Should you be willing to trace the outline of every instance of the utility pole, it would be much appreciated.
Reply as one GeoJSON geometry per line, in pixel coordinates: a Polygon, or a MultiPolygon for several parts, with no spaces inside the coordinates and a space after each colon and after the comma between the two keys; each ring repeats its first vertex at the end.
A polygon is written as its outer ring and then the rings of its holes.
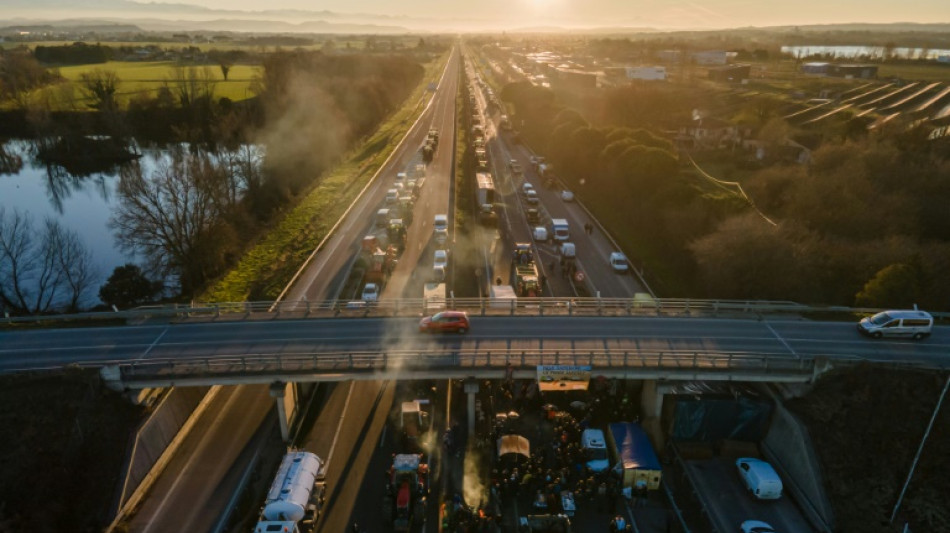
{"type": "Polygon", "coordinates": [[[936,405],[925,433],[923,436],[907,477],[904,484],[899,497],[893,509],[890,519],[890,523],[893,523],[895,517],[901,504],[915,470],[926,441],[929,436],[950,385],[950,375],[948,375],[943,389],[936,405]]]}

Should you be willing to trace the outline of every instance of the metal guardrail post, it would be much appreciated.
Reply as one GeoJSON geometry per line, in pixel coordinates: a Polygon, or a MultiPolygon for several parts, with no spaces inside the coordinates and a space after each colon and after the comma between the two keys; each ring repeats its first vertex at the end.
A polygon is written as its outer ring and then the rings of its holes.
{"type": "Polygon", "coordinates": [[[538,308],[539,312],[539,316],[544,316],[544,301],[540,299],[538,308]]]}
{"type": "Polygon", "coordinates": [[[516,303],[516,299],[512,299],[511,301],[510,299],[510,316],[514,316],[515,314],[516,303]]]}
{"type": "Polygon", "coordinates": [[[691,314],[690,309],[690,299],[687,298],[685,301],[685,305],[684,312],[685,315],[689,315],[691,314]]]}
{"type": "Polygon", "coordinates": [[[485,299],[483,298],[481,299],[480,300],[480,316],[485,316],[486,314],[486,310],[485,299]]]}
{"type": "Polygon", "coordinates": [[[309,317],[311,313],[311,303],[308,298],[307,300],[305,297],[306,309],[306,313],[305,317],[309,317]]]}
{"type": "Polygon", "coordinates": [[[568,300],[567,303],[568,314],[569,316],[573,316],[573,300],[568,300]]]}
{"type": "Polygon", "coordinates": [[[214,318],[219,318],[220,316],[220,309],[219,305],[216,304],[213,306],[214,310],[214,318]]]}

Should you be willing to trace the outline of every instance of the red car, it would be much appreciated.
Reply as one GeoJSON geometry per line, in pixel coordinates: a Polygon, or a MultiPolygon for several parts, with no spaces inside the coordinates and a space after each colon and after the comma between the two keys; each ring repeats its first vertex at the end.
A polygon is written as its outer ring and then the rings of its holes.
{"type": "Polygon", "coordinates": [[[422,318],[419,324],[419,332],[435,332],[454,331],[458,333],[465,333],[470,327],[468,318],[466,313],[462,311],[443,311],[432,316],[422,318]]]}

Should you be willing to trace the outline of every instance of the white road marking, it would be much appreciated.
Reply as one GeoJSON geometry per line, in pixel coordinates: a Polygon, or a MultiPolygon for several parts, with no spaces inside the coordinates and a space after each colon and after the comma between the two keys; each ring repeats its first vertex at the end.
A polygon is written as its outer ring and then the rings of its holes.
{"type": "Polygon", "coordinates": [[[768,322],[765,322],[766,327],[770,330],[777,339],[786,347],[791,354],[796,356],[797,358],[801,359],[801,356],[787,343],[785,339],[780,336],[772,327],[768,322]]]}
{"type": "Polygon", "coordinates": [[[169,327],[166,327],[151,344],[147,348],[139,359],[140,360],[144,359],[149,353],[157,344],[164,336],[168,331],[169,327]]]}
{"type": "Polygon", "coordinates": [[[354,386],[354,382],[350,380],[350,387],[343,407],[335,434],[326,461],[324,468],[328,469],[336,447],[346,412],[352,396],[354,386]]]}

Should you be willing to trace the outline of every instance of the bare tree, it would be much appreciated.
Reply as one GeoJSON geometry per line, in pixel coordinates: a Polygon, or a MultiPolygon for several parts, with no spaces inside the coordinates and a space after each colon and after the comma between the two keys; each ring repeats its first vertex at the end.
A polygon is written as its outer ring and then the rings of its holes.
{"type": "Polygon", "coordinates": [[[130,165],[122,171],[118,190],[120,201],[110,222],[121,248],[141,253],[152,266],[151,270],[164,274],[178,274],[183,292],[188,292],[200,286],[220,263],[220,255],[232,242],[227,228],[222,222],[228,202],[229,193],[226,172],[206,155],[194,155],[178,150],[169,162],[163,163],[150,174],[145,176],[138,165],[130,165]]]}
{"type": "Polygon", "coordinates": [[[67,230],[51,219],[46,220],[46,240],[45,245],[51,249],[55,263],[61,277],[62,287],[62,301],[68,311],[73,312],[78,312],[83,299],[98,282],[99,274],[93,262],[91,253],[83,245],[78,235],[74,232],[67,230]]]}
{"type": "Polygon", "coordinates": [[[0,207],[0,304],[16,312],[34,314],[47,312],[57,308],[67,308],[73,311],[78,310],[83,298],[97,281],[90,254],[83,246],[77,234],[64,228],[55,220],[47,219],[42,228],[36,229],[29,215],[16,210],[10,214],[0,207]]]}

